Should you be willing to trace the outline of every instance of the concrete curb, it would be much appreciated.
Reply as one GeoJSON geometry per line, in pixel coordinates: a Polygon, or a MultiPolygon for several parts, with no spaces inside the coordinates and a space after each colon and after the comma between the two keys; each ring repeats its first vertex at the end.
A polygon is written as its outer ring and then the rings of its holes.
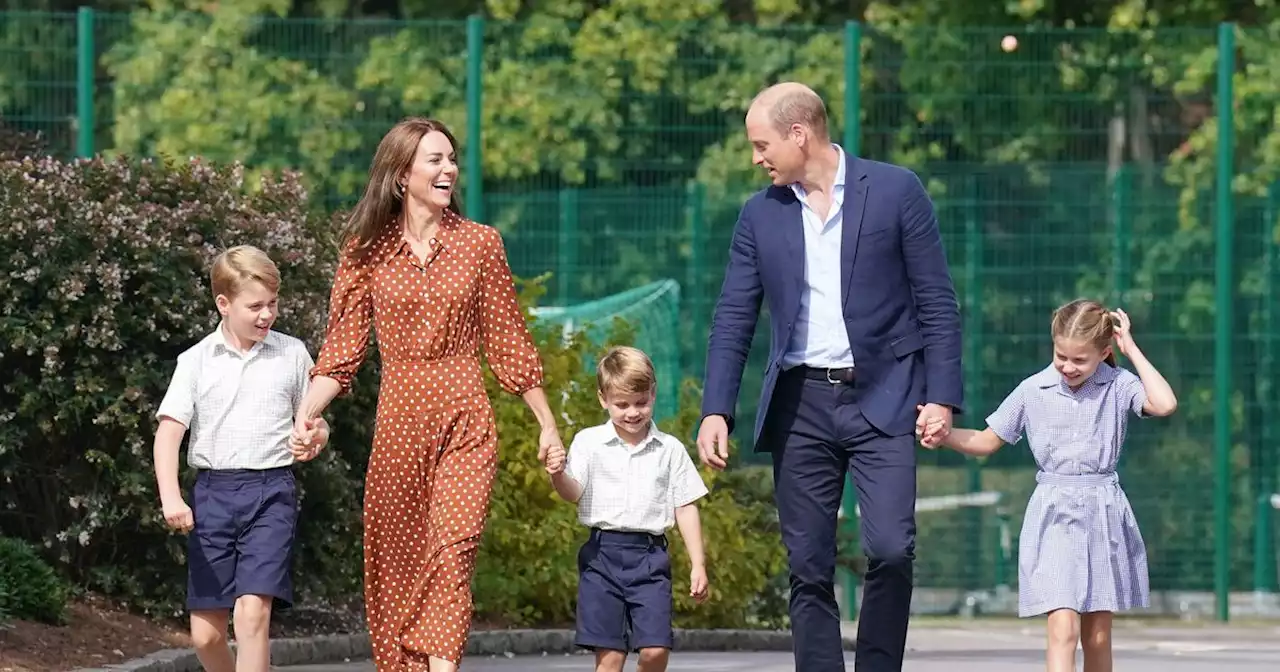
{"type": "MultiPolygon", "coordinates": [[[[573,643],[574,630],[568,629],[514,629],[472,632],[468,642],[467,654],[472,656],[566,654],[579,652],[573,643]]],[[[367,633],[272,640],[272,667],[298,665],[366,661],[372,657],[367,633]]],[[[674,651],[790,651],[793,646],[790,631],[749,630],[698,630],[676,629],[674,651]]],[[[165,649],[135,660],[94,668],[80,668],[74,672],[201,672],[202,668],[192,649],[165,649]]],[[[853,650],[853,639],[845,637],[844,643],[846,650],[853,650]]]]}

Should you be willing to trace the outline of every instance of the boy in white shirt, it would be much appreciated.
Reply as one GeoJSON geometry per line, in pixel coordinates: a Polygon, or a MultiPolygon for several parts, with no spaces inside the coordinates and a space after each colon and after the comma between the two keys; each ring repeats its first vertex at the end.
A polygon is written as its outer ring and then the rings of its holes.
{"type": "Polygon", "coordinates": [[[680,440],[659,430],[652,420],[657,381],[650,358],[634,347],[612,348],[597,366],[598,396],[611,421],[580,431],[573,440],[566,459],[563,449],[552,449],[545,460],[555,490],[566,501],[578,503],[579,520],[592,531],[578,554],[579,579],[576,645],[596,651],[596,672],[621,672],[628,652],[639,651],[639,672],[665,672],[673,643],[671,570],[665,530],[677,524],[691,560],[691,596],[701,603],[709,596],[699,517],[695,502],[709,492],[680,440]]]}
{"type": "Polygon", "coordinates": [[[179,355],[171,382],[157,413],[159,423],[154,444],[155,471],[164,516],[169,527],[191,533],[188,539],[188,608],[191,613],[191,634],[201,665],[211,672],[267,672],[269,665],[269,625],[272,608],[287,608],[292,602],[291,567],[298,509],[292,464],[314,458],[328,439],[328,426],[322,419],[309,426],[310,435],[300,440],[293,437],[294,413],[306,391],[312,358],[301,340],[270,330],[276,316],[280,277],[277,267],[264,252],[251,246],[238,246],[221,253],[212,266],[211,281],[216,307],[223,318],[215,331],[179,355]],[[178,475],[179,447],[187,430],[191,433],[187,454],[188,464],[198,470],[190,508],[182,496],[178,475]],[[226,636],[229,613],[233,607],[237,656],[232,655],[226,636]]]}

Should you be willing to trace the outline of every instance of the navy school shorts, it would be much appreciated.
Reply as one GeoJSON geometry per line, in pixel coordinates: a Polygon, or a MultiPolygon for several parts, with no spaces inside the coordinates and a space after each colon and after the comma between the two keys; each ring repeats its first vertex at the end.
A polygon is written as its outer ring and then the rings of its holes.
{"type": "Polygon", "coordinates": [[[583,648],[637,651],[643,648],[673,648],[672,614],[673,602],[670,560],[665,536],[657,536],[642,532],[619,532],[594,529],[578,553],[579,585],[578,593],[576,645],[583,648]]]}
{"type": "Polygon", "coordinates": [[[273,609],[286,609],[293,604],[291,570],[298,512],[295,477],[290,466],[264,470],[237,469],[227,470],[199,470],[191,499],[195,525],[188,538],[188,610],[230,609],[240,595],[259,595],[273,598],[273,609]]]}

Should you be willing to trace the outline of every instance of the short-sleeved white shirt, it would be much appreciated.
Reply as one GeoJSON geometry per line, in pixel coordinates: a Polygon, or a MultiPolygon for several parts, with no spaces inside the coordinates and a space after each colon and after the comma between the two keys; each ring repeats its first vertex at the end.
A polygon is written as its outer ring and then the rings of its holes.
{"type": "Polygon", "coordinates": [[[288,448],[296,410],[309,386],[308,372],[313,365],[312,357],[301,340],[272,330],[246,353],[241,353],[228,345],[221,326],[178,356],[176,369],[156,417],[169,416],[189,429],[188,462],[192,467],[210,469],[265,469],[292,465],[294,459],[288,448]]]}
{"type": "Polygon", "coordinates": [[[708,491],[683,443],[651,424],[649,434],[635,446],[631,446],[619,436],[613,424],[607,423],[578,431],[569,448],[565,473],[581,485],[583,492],[578,504],[579,521],[586,526],[609,530],[662,534],[675,524],[675,509],[693,502],[706,495],[708,491]]]}

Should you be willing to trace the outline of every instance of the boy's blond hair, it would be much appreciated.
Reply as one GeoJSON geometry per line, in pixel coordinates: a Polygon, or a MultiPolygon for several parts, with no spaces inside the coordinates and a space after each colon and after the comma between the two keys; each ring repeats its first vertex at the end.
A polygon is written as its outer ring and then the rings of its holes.
{"type": "Polygon", "coordinates": [[[273,293],[278,293],[281,282],[279,271],[276,265],[264,251],[251,245],[239,245],[226,250],[215,259],[211,271],[211,285],[214,296],[223,295],[233,300],[249,281],[257,281],[273,293]]]}
{"type": "Polygon", "coordinates": [[[597,381],[599,393],[607,397],[611,394],[640,394],[650,392],[656,388],[656,374],[650,358],[640,349],[628,346],[618,346],[610,349],[597,365],[597,381]]]}

